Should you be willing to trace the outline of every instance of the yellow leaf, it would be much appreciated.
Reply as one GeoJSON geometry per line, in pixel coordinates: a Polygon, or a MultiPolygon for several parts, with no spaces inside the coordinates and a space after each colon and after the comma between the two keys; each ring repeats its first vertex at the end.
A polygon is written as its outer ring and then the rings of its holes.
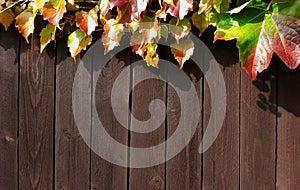
{"type": "Polygon", "coordinates": [[[24,11],[16,17],[16,22],[15,24],[18,29],[19,32],[22,33],[23,36],[27,42],[28,44],[28,36],[33,33],[34,29],[34,22],[37,10],[34,4],[30,3],[25,11],[24,11]]]}
{"type": "MultiPolygon", "coordinates": [[[[4,12],[0,14],[0,22],[4,27],[7,32],[8,28],[12,23],[15,17],[15,16],[12,10],[8,9],[10,10],[7,10],[4,12]]],[[[0,9],[1,11],[1,6],[0,9]]]]}

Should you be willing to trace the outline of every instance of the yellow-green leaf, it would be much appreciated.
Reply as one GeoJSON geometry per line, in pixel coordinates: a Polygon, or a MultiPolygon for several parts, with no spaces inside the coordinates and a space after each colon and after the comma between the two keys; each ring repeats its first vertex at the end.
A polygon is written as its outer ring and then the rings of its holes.
{"type": "Polygon", "coordinates": [[[68,44],[69,50],[73,59],[75,60],[77,55],[83,50],[85,50],[87,46],[91,44],[92,42],[92,35],[86,36],[85,32],[79,29],[78,29],[72,33],[68,38],[68,44]]]}
{"type": "Polygon", "coordinates": [[[43,7],[45,4],[46,3],[50,0],[37,0],[35,1],[37,8],[38,9],[44,8],[43,7]]]}
{"type": "Polygon", "coordinates": [[[40,53],[42,53],[44,49],[47,45],[49,43],[53,40],[55,39],[56,26],[53,25],[49,23],[50,24],[46,24],[48,25],[43,29],[42,30],[40,34],[40,44],[41,48],[40,49],[40,53]]]}

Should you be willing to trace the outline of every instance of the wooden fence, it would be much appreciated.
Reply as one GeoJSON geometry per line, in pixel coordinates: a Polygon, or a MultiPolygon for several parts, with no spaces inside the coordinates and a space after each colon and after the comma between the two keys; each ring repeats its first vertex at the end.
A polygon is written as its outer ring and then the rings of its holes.
{"type": "MultiPolygon", "coordinates": [[[[143,169],[131,169],[114,165],[97,156],[84,142],[77,129],[72,110],[72,86],[78,64],[74,64],[68,53],[65,39],[58,40],[55,45],[51,44],[41,55],[39,51],[39,40],[38,35],[31,36],[29,45],[22,39],[16,30],[5,32],[1,28],[0,35],[0,176],[0,190],[56,189],[77,190],[93,189],[114,190],[154,190],[239,189],[300,189],[300,69],[290,70],[275,56],[269,69],[261,74],[256,81],[252,81],[240,67],[235,42],[224,42],[210,43],[212,34],[205,34],[203,39],[210,48],[220,64],[226,85],[227,93],[227,108],[225,121],[219,135],[211,148],[202,155],[197,152],[210,115],[210,94],[207,84],[200,71],[195,70],[195,65],[186,63],[184,70],[194,81],[201,105],[200,123],[195,134],[189,144],[175,157],[164,164],[143,169]]],[[[148,134],[131,133],[121,126],[114,117],[110,101],[110,92],[114,81],[123,68],[137,58],[128,51],[124,51],[109,62],[97,82],[96,101],[98,114],[108,133],[121,143],[136,147],[149,147],[161,142],[170,137],[176,128],[180,114],[180,102],[173,88],[162,81],[148,80],[137,85],[130,96],[132,113],[138,120],[146,120],[150,117],[148,106],[151,100],[158,98],[165,102],[167,109],[167,118],[160,128],[148,134]]],[[[131,78],[136,75],[133,68],[131,78]]]]}

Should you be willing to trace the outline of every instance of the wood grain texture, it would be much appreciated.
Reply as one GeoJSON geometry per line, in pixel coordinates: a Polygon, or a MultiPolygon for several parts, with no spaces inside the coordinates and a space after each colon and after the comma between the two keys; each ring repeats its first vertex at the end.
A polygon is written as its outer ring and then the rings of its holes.
{"type": "Polygon", "coordinates": [[[274,75],[276,72],[276,64],[271,64],[270,68],[258,76],[257,80],[252,82],[246,72],[242,70],[241,87],[241,101],[240,120],[241,124],[240,129],[240,189],[275,189],[275,169],[276,147],[276,110],[274,113],[274,106],[268,102],[274,102],[276,98],[276,83],[274,75]]]}
{"type": "MultiPolygon", "coordinates": [[[[222,72],[226,87],[226,95],[223,97],[227,104],[226,107],[226,113],[221,130],[212,146],[203,154],[203,190],[222,189],[228,189],[230,190],[239,189],[239,110],[240,78],[240,65],[238,62],[238,57],[234,43],[217,42],[212,48],[212,49],[217,60],[220,64],[220,69],[222,72]],[[222,59],[228,54],[232,54],[232,56],[226,60],[222,59]]],[[[203,133],[205,132],[211,115],[211,91],[205,79],[204,88],[204,120],[203,133]]],[[[216,85],[220,79],[218,76],[214,76],[216,85]]]]}
{"type": "MultiPolygon", "coordinates": [[[[128,143],[128,132],[117,120],[113,111],[111,102],[112,88],[114,84],[116,79],[120,75],[121,71],[126,77],[122,78],[123,84],[118,90],[123,92],[125,91],[129,92],[130,82],[130,70],[123,70],[130,65],[131,53],[131,49],[125,49],[112,57],[100,74],[98,81],[94,81],[96,84],[95,98],[97,113],[100,120],[103,126],[112,138],[122,144],[127,145],[128,143]]],[[[92,152],[91,159],[91,181],[92,189],[102,190],[103,189],[110,189],[127,190],[127,168],[126,168],[110,163],[99,156],[96,153],[92,152]]],[[[122,110],[122,116],[128,124],[129,110],[122,110]]],[[[129,151],[125,150],[124,152],[118,153],[127,157],[129,151]]],[[[97,60],[94,64],[94,69],[97,70],[97,63],[102,60],[97,60]]],[[[129,99],[129,97],[125,97],[117,101],[124,101],[129,99]]],[[[97,135],[96,133],[91,135],[97,135]]],[[[100,127],[98,126],[92,126],[95,127],[100,127]]],[[[110,151],[114,151],[113,149],[110,151]]]]}
{"type": "Polygon", "coordinates": [[[19,189],[51,189],[53,181],[53,139],[54,93],[54,79],[55,57],[55,49],[49,46],[41,55],[39,52],[39,35],[35,35],[31,37],[30,44],[29,46],[22,38],[21,44],[20,65],[20,90],[19,94],[20,120],[20,137],[19,172],[20,172],[19,185],[19,189]]]}
{"type": "MultiPolygon", "coordinates": [[[[177,155],[166,163],[166,189],[178,190],[185,189],[201,189],[201,154],[199,154],[199,147],[201,139],[202,127],[202,115],[203,114],[199,113],[198,119],[198,127],[195,133],[190,141],[186,147],[177,155]]],[[[180,99],[177,93],[171,85],[168,85],[167,104],[167,137],[170,138],[173,134],[177,128],[180,120],[184,120],[183,125],[188,129],[187,124],[189,120],[193,119],[191,115],[189,115],[185,118],[181,114],[181,109],[183,109],[189,113],[194,111],[194,107],[193,107],[195,103],[190,100],[184,101],[180,99]]],[[[186,62],[183,70],[190,78],[192,84],[196,89],[200,107],[200,112],[202,112],[202,83],[203,77],[201,72],[193,61],[186,62]]],[[[169,150],[173,148],[174,150],[174,145],[167,144],[167,155],[169,154],[169,150]]],[[[188,140],[183,135],[180,141],[184,142],[188,140]]],[[[176,60],[170,59],[173,63],[177,64],[176,60]]],[[[185,86],[181,87],[178,88],[184,90],[185,86]]]]}
{"type": "Polygon", "coordinates": [[[80,135],[75,122],[72,107],[72,91],[75,74],[80,60],[77,60],[78,64],[74,64],[74,60],[69,55],[67,47],[64,45],[67,43],[66,38],[58,40],[57,45],[57,54],[56,77],[56,108],[55,113],[56,117],[55,126],[55,189],[68,189],[79,190],[88,189],[90,184],[90,150],[89,148],[80,135]]]}
{"type": "Polygon", "coordinates": [[[18,66],[19,44],[19,38],[15,36],[19,35],[16,30],[10,30],[6,32],[4,30],[1,26],[0,33],[0,153],[1,151],[0,160],[0,187],[4,190],[17,189],[18,179],[18,165],[17,161],[18,141],[17,137],[18,131],[18,66]]]}
{"type": "Polygon", "coordinates": [[[278,133],[277,148],[278,146],[277,155],[277,183],[276,185],[278,190],[287,189],[298,189],[300,185],[300,124],[299,126],[300,118],[300,101],[299,97],[300,93],[299,88],[300,79],[299,74],[300,70],[299,68],[295,70],[291,71],[282,63],[278,61],[279,68],[278,77],[278,133]]]}
{"type": "MultiPolygon", "coordinates": [[[[149,110],[149,105],[151,101],[155,99],[159,99],[164,102],[166,101],[166,85],[163,81],[155,79],[150,79],[140,82],[142,83],[135,84],[139,77],[137,77],[138,75],[143,76],[150,72],[152,68],[148,67],[145,65],[140,64],[140,65],[133,68],[132,73],[132,81],[133,86],[132,99],[132,116],[141,121],[146,121],[151,118],[149,110]],[[137,72],[137,67],[141,69],[137,72]]],[[[137,169],[130,168],[129,185],[129,189],[132,190],[142,189],[145,190],[163,190],[165,187],[165,163],[152,167],[137,169]]],[[[149,133],[139,133],[131,132],[130,137],[130,147],[137,147],[142,148],[154,146],[164,142],[165,138],[165,122],[163,122],[157,129],[149,133]]],[[[163,156],[154,154],[150,156],[144,161],[146,162],[150,161],[157,156],[163,156]]],[[[130,165],[132,165],[133,156],[136,158],[140,155],[135,155],[130,151],[130,165]]],[[[133,63],[139,59],[134,54],[133,63]]],[[[157,112],[157,106],[152,108],[157,112]]],[[[134,127],[132,123],[131,123],[130,127],[134,127]]]]}

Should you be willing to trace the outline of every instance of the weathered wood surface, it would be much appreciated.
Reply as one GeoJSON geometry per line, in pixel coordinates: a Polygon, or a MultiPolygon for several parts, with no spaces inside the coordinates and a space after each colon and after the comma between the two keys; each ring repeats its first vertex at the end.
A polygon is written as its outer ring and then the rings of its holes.
{"type": "Polygon", "coordinates": [[[19,122],[18,113],[18,71],[19,39],[15,30],[9,30],[9,32],[4,32],[4,28],[1,28],[0,33],[0,101],[0,149],[1,153],[0,160],[0,186],[2,190],[17,189],[18,187],[18,142],[18,120],[19,122]]]}
{"type": "Polygon", "coordinates": [[[19,189],[51,189],[53,186],[54,173],[53,168],[54,152],[53,154],[54,146],[53,142],[54,136],[54,105],[55,90],[54,86],[55,70],[55,49],[50,46],[40,55],[39,35],[33,35],[30,40],[30,45],[27,44],[24,39],[21,40],[20,55],[20,67],[19,112],[20,113],[19,124],[19,189]]]}
{"type": "MultiPolygon", "coordinates": [[[[156,166],[140,169],[122,167],[107,162],[90,149],[79,134],[72,109],[72,91],[75,74],[81,63],[74,64],[65,45],[66,39],[61,39],[56,42],[56,47],[53,43],[40,55],[38,34],[30,38],[30,46],[21,38],[15,29],[7,33],[1,29],[0,38],[0,189],[108,189],[128,190],[145,189],[168,189],[172,190],[193,189],[297,189],[300,185],[300,177],[299,95],[300,69],[292,70],[286,68],[278,58],[274,58],[269,69],[261,74],[256,81],[252,81],[240,67],[234,42],[218,43],[209,45],[218,61],[226,84],[227,97],[226,95],[227,106],[226,117],[219,135],[209,150],[203,154],[198,153],[199,145],[205,132],[211,109],[211,94],[201,71],[196,69],[192,62],[186,64],[183,70],[190,76],[198,94],[200,105],[199,123],[196,133],[186,147],[176,156],[167,162],[156,166]]],[[[137,78],[150,72],[151,68],[140,65],[141,71],[131,67],[123,81],[122,91],[129,92],[134,85],[131,95],[121,100],[128,102],[132,112],[125,110],[122,116],[130,127],[134,127],[133,117],[141,121],[150,120],[149,105],[153,99],[160,99],[165,105],[167,115],[165,121],[154,131],[144,134],[128,131],[118,122],[113,112],[111,102],[111,91],[115,80],[126,67],[138,59],[127,50],[113,57],[102,71],[98,80],[89,82],[96,85],[95,102],[98,115],[107,132],[120,143],[134,147],[149,147],[159,144],[172,136],[181,118],[189,121],[190,117],[180,118],[180,110],[194,106],[192,102],[181,102],[173,88],[165,82],[153,79],[136,84],[137,78]]],[[[129,148],[122,152],[128,159],[128,164],[132,165],[136,157],[129,148]]],[[[161,49],[164,59],[177,63],[171,58],[169,50],[161,49]]],[[[168,156],[168,149],[173,148],[166,144],[164,156],[168,156]]],[[[144,162],[148,162],[158,156],[153,154],[144,162]]],[[[97,69],[96,61],[92,68],[85,69],[97,69]]],[[[154,110],[159,111],[157,106],[154,110]]]]}
{"type": "MultiPolygon", "coordinates": [[[[74,77],[79,64],[74,64],[73,59],[69,57],[67,51],[67,46],[61,45],[66,43],[66,38],[57,41],[57,53],[56,76],[56,95],[55,99],[56,104],[55,115],[55,166],[55,189],[76,189],[80,190],[89,188],[90,182],[90,150],[86,145],[80,135],[75,122],[72,109],[72,92],[74,77]]],[[[80,59],[76,60],[79,62],[80,59]]]]}

